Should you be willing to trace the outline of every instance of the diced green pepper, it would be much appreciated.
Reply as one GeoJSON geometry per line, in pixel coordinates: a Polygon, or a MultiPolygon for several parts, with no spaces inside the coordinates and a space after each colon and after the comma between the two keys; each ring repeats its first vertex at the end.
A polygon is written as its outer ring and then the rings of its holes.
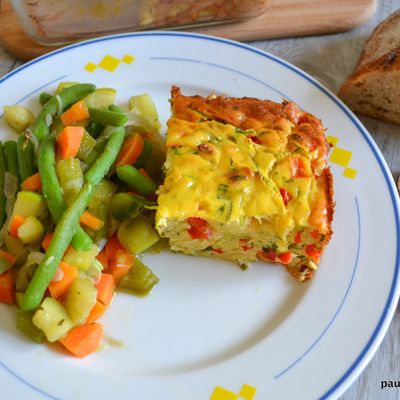
{"type": "Polygon", "coordinates": [[[70,159],[62,160],[58,161],[56,166],[57,174],[59,181],[64,193],[64,198],[67,204],[71,204],[79,192],[82,187],[84,183],[84,178],[82,168],[80,162],[77,158],[72,158],[70,159]]]}
{"type": "Polygon", "coordinates": [[[151,269],[144,264],[140,259],[136,258],[135,261],[134,267],[130,269],[128,273],[120,280],[118,284],[118,288],[134,293],[134,294],[143,296],[149,294],[154,287],[159,281],[159,278],[155,275],[151,269]]]}
{"type": "Polygon", "coordinates": [[[116,193],[112,199],[110,206],[110,211],[113,217],[118,220],[123,220],[129,218],[134,218],[140,214],[143,211],[145,203],[143,199],[135,195],[131,195],[127,193],[116,193]]]}
{"type": "Polygon", "coordinates": [[[109,210],[110,204],[113,197],[117,189],[117,186],[109,180],[103,179],[97,187],[93,197],[88,207],[88,211],[96,217],[104,221],[104,225],[101,229],[96,231],[89,228],[85,229],[95,242],[98,242],[105,238],[109,236],[110,232],[111,222],[111,218],[109,210]]]}
{"type": "Polygon", "coordinates": [[[44,341],[45,337],[44,333],[38,328],[33,324],[32,320],[34,312],[32,311],[25,311],[18,309],[16,311],[16,328],[20,331],[26,336],[32,340],[37,343],[41,343],[44,341]]]}
{"type": "Polygon", "coordinates": [[[103,179],[96,188],[95,192],[88,206],[89,210],[94,210],[102,207],[105,203],[109,203],[114,195],[117,189],[117,185],[107,179],[103,179]]]}
{"type": "Polygon", "coordinates": [[[89,156],[89,155],[96,145],[96,140],[85,130],[82,138],[79,150],[77,154],[77,158],[85,162],[89,156]]]}
{"type": "Polygon", "coordinates": [[[39,265],[34,263],[28,264],[30,263],[26,263],[22,265],[17,272],[16,277],[15,285],[16,287],[16,291],[21,292],[25,292],[38,266],[39,265]]]}
{"type": "Polygon", "coordinates": [[[12,263],[7,259],[3,257],[0,257],[0,275],[7,271],[8,270],[12,267],[12,263]]]}

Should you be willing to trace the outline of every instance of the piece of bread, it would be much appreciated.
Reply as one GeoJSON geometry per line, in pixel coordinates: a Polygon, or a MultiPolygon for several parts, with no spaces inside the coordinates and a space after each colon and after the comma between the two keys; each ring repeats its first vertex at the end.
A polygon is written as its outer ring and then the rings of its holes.
{"type": "Polygon", "coordinates": [[[301,110],[294,103],[285,101],[281,104],[270,101],[250,98],[238,98],[183,96],[177,87],[172,88],[172,115],[168,122],[167,142],[166,179],[159,191],[156,227],[162,237],[168,237],[172,250],[194,255],[211,256],[235,261],[243,265],[256,259],[284,264],[292,275],[301,281],[310,279],[317,266],[322,252],[332,235],[333,201],[332,176],[326,161],[329,148],[321,121],[312,115],[301,110]]]}
{"type": "Polygon", "coordinates": [[[380,24],[373,32],[366,44],[360,59],[353,74],[342,86],[338,94],[341,99],[355,112],[394,123],[400,124],[400,11],[397,11],[380,24]]]}

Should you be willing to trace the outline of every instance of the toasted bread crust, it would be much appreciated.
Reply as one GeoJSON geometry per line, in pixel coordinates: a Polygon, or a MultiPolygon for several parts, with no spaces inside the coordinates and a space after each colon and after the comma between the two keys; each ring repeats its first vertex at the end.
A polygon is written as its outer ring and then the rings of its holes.
{"type": "Polygon", "coordinates": [[[354,72],[355,73],[359,72],[363,67],[370,63],[375,61],[391,51],[395,48],[400,46],[400,9],[392,14],[377,26],[372,33],[366,43],[360,58],[354,72]]]}
{"type": "Polygon", "coordinates": [[[391,15],[379,25],[373,32],[366,44],[364,50],[356,68],[352,75],[342,86],[339,91],[338,96],[354,111],[358,113],[389,122],[400,124],[400,104],[399,104],[400,92],[400,10],[391,15]]]}

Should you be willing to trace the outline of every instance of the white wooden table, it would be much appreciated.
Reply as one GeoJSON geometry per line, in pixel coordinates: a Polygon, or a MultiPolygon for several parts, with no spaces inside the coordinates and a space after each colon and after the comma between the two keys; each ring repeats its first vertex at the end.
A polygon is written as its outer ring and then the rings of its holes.
{"type": "MultiPolygon", "coordinates": [[[[382,20],[398,8],[400,8],[400,0],[380,0],[375,14],[372,20],[353,31],[339,34],[304,38],[285,39],[253,42],[254,46],[272,53],[298,66],[320,80],[333,91],[337,92],[340,85],[351,72],[366,40],[373,28],[382,20]]],[[[389,330],[375,356],[361,375],[343,396],[341,400],[391,400],[400,399],[400,388],[391,388],[381,389],[381,381],[388,380],[400,381],[400,309],[398,308],[389,330]]],[[[396,181],[400,174],[400,126],[388,124],[364,117],[360,118],[374,138],[385,158],[396,181]]],[[[22,64],[0,47],[0,77],[22,64]]]]}

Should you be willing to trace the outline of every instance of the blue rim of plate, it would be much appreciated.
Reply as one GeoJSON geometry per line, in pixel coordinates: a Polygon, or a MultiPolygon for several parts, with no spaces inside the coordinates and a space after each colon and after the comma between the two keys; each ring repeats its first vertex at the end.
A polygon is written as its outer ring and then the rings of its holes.
{"type": "MultiPolygon", "coordinates": [[[[279,64],[305,79],[331,99],[345,114],[351,121],[366,141],[373,153],[381,169],[388,187],[392,202],[395,219],[397,244],[396,251],[395,269],[389,295],[381,316],[368,342],[353,363],[337,381],[319,399],[325,399],[334,394],[342,394],[354,380],[359,376],[378,348],[388,328],[395,311],[395,307],[400,294],[399,276],[400,264],[400,224],[399,211],[400,205],[394,183],[382,154],[364,126],[342,101],[337,98],[333,93],[314,78],[302,70],[278,57],[248,45],[239,42],[207,35],[179,32],[157,31],[143,32],[112,35],[73,44],[46,54],[22,65],[0,79],[0,85],[9,78],[34,64],[58,54],[75,48],[82,47],[98,42],[115,40],[123,38],[149,36],[166,36],[204,40],[222,43],[255,53],[279,64]]],[[[18,376],[10,370],[6,368],[12,375],[23,382],[31,388],[50,398],[55,399],[55,397],[35,387],[18,376]]]]}

